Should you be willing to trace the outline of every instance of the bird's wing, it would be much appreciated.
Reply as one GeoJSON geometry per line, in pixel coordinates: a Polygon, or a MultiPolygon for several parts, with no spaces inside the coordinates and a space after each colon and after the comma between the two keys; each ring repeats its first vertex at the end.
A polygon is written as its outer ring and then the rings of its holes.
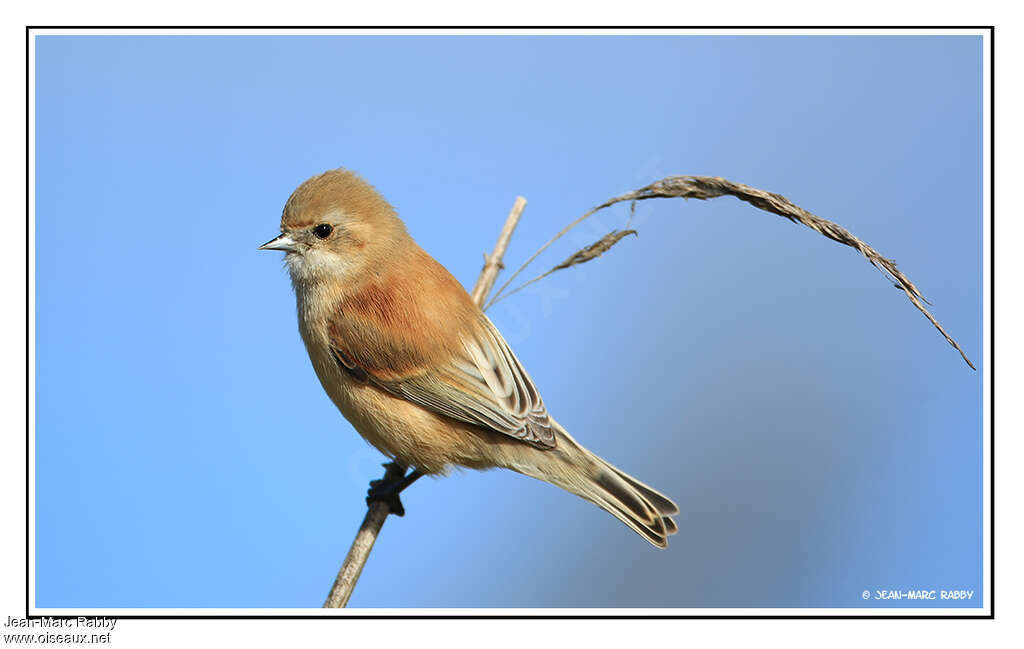
{"type": "Polygon", "coordinates": [[[481,314],[478,324],[459,334],[461,349],[449,354],[444,362],[428,371],[395,372],[394,368],[372,367],[373,363],[360,363],[359,353],[354,350],[346,350],[341,341],[333,340],[331,347],[336,361],[355,378],[367,381],[396,396],[417,404],[433,412],[504,434],[542,448],[556,447],[555,435],[545,406],[536,387],[501,335],[487,317],[481,314]]]}

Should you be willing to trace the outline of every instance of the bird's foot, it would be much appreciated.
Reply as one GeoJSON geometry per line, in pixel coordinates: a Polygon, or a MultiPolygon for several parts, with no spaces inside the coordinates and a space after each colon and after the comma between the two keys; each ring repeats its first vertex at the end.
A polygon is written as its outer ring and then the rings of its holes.
{"type": "Polygon", "coordinates": [[[386,473],[382,479],[371,481],[366,500],[368,505],[377,500],[388,505],[390,513],[400,516],[404,516],[405,510],[398,494],[424,474],[414,469],[406,476],[406,468],[396,462],[383,463],[386,473]]]}

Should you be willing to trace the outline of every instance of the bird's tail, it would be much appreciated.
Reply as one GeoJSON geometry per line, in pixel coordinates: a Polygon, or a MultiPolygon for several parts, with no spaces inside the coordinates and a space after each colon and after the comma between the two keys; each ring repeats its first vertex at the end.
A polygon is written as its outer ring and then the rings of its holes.
{"type": "Polygon", "coordinates": [[[667,536],[677,533],[678,527],[671,517],[679,513],[678,505],[654,489],[623,472],[589,451],[573,439],[562,427],[552,420],[556,431],[556,448],[543,451],[540,462],[510,467],[523,474],[552,483],[597,505],[623,522],[656,547],[666,548],[668,544],[667,536]]]}

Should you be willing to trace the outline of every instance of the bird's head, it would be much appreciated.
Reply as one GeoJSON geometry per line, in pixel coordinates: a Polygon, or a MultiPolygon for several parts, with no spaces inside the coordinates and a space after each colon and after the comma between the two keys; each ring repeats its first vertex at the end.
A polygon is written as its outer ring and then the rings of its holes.
{"type": "Polygon", "coordinates": [[[374,188],[353,172],[342,169],[335,169],[313,177],[306,181],[293,192],[283,210],[279,236],[259,247],[260,250],[280,250],[286,252],[285,259],[294,283],[334,280],[350,280],[367,272],[378,272],[389,262],[395,251],[408,237],[405,227],[393,208],[374,188]]]}

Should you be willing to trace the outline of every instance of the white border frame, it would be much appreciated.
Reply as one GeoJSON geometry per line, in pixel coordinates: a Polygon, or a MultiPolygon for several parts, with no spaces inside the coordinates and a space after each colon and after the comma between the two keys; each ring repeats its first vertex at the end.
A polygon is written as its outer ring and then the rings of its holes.
{"type": "Polygon", "coordinates": [[[88,28],[64,29],[33,29],[28,35],[28,130],[29,134],[28,151],[28,364],[28,582],[29,614],[33,616],[166,617],[180,616],[207,618],[230,616],[339,617],[394,616],[483,617],[506,616],[540,617],[681,616],[712,617],[736,616],[799,617],[989,617],[992,613],[992,423],[992,261],[991,234],[993,201],[992,190],[992,36],[987,28],[935,29],[926,28],[808,29],[735,28],[725,29],[452,29],[250,29],[196,29],[132,28],[115,30],[88,28]],[[35,205],[35,38],[42,35],[109,35],[310,35],[647,35],[901,35],[977,35],[983,38],[983,428],[983,607],[975,608],[902,607],[898,608],[730,608],[420,609],[334,609],[308,608],[230,609],[195,608],[77,609],[35,607],[35,205]]]}

